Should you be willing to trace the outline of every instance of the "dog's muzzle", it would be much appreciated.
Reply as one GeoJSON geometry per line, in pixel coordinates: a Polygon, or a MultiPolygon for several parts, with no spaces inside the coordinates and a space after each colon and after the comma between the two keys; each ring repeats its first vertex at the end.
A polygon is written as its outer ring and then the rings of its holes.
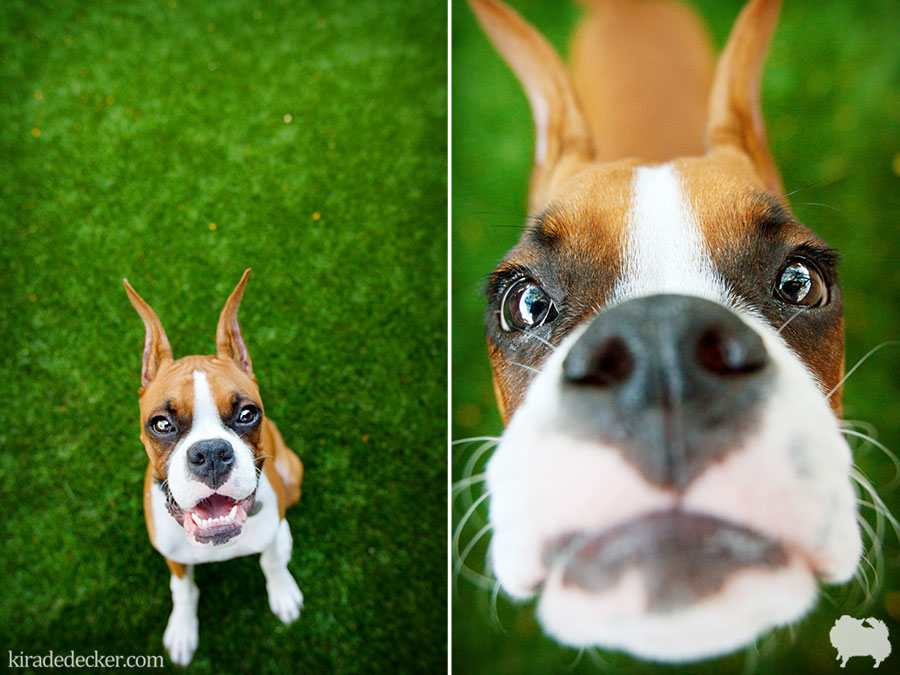
{"type": "Polygon", "coordinates": [[[515,411],[487,468],[494,570],[503,588],[517,599],[540,594],[538,615],[546,631],[565,645],[621,648],[643,657],[676,661],[702,658],[736,649],[769,628],[796,620],[810,608],[816,596],[816,579],[840,583],[853,573],[861,547],[850,478],[850,454],[832,411],[816,381],[770,325],[700,297],[657,294],[633,299],[605,308],[562,340],[532,381],[521,406],[515,411]]]}

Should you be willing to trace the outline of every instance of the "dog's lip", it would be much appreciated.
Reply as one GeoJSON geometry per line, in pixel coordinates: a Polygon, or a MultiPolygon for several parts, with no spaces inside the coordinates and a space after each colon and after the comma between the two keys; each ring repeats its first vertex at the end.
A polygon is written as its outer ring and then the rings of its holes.
{"type": "Polygon", "coordinates": [[[226,543],[240,534],[255,500],[255,491],[245,498],[238,500],[228,496],[215,493],[197,503],[194,507],[183,512],[182,524],[188,537],[199,543],[218,545],[226,543]]]}
{"type": "Polygon", "coordinates": [[[656,576],[661,576],[660,568],[664,568],[665,575],[691,580],[701,575],[713,583],[734,570],[747,567],[780,567],[788,563],[788,552],[780,542],[747,527],[715,517],[673,509],[650,513],[604,530],[576,532],[557,537],[544,546],[543,561],[546,568],[563,567],[563,584],[590,592],[601,592],[612,584],[630,567],[651,568],[656,576]]]}
{"type": "Polygon", "coordinates": [[[187,535],[200,543],[210,543],[219,544],[232,539],[239,534],[255,503],[256,489],[244,498],[236,498],[215,492],[188,508],[179,505],[167,485],[165,485],[167,509],[174,519],[184,528],[187,535]]]}

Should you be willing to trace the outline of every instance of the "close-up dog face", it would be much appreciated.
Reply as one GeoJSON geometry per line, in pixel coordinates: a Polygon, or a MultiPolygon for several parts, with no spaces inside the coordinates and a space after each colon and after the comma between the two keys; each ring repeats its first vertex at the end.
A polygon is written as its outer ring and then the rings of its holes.
{"type": "MultiPolygon", "coordinates": [[[[468,509],[459,527],[487,500],[488,520],[464,549],[463,559],[489,531],[488,569],[502,590],[516,600],[536,599],[536,615],[544,632],[559,643],[578,648],[620,649],[636,657],[667,662],[706,660],[750,645],[774,628],[795,623],[816,605],[822,584],[842,584],[852,579],[864,554],[854,481],[857,478],[841,419],[845,375],[843,297],[838,278],[838,253],[795,215],[769,151],[759,93],[765,55],[781,3],[752,0],[736,21],[715,68],[704,74],[693,57],[707,50],[694,17],[674,3],[586,3],[590,7],[572,43],[571,73],[540,33],[500,1],[471,0],[474,17],[524,88],[536,127],[528,212],[518,241],[488,275],[484,319],[494,392],[505,429],[484,469],[484,495],[468,509]],[[663,49],[662,30],[696,41],[663,56],[685,71],[670,79],[683,87],[639,86],[617,77],[623,55],[612,54],[618,42],[640,43],[630,54],[638,62],[640,49],[663,49]],[[668,110],[687,115],[667,137],[668,110]],[[625,113],[589,109],[621,100],[625,113]],[[701,110],[702,124],[690,126],[687,112],[701,110]],[[635,38],[635,21],[652,37],[635,38]]],[[[473,469],[484,453],[475,453],[461,487],[477,483],[473,469]]]]}
{"type": "Polygon", "coordinates": [[[622,181],[609,181],[609,171],[587,170],[573,178],[573,190],[543,211],[491,277],[486,322],[495,380],[508,425],[488,467],[493,567],[504,589],[517,598],[540,593],[539,615],[547,631],[568,645],[619,647],[641,656],[671,660],[704,657],[741,647],[766,629],[798,619],[815,601],[816,581],[843,582],[853,575],[861,550],[850,471],[850,453],[833,412],[841,374],[842,334],[840,299],[832,252],[768,195],[710,161],[698,160],[653,167],[615,167],[622,181]],[[705,195],[721,195],[703,180],[710,174],[736,199],[723,205],[705,195]],[[604,182],[623,198],[610,217],[604,182]]]}

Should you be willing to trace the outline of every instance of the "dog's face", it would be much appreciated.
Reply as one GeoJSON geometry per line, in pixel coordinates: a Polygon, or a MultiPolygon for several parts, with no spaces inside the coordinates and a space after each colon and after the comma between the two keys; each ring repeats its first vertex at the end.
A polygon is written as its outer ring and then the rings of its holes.
{"type": "Polygon", "coordinates": [[[755,121],[759,116],[752,95],[735,104],[735,90],[752,90],[759,73],[737,73],[735,63],[754,62],[739,50],[764,51],[769,35],[752,36],[774,20],[764,0],[742,16],[716,75],[709,132],[713,144],[707,156],[648,166],[632,160],[603,165],[591,162],[575,104],[559,102],[564,73],[545,61],[546,48],[528,50],[539,37],[512,23],[495,2],[472,2],[482,23],[527,86],[539,129],[529,223],[519,243],[494,270],[488,285],[487,338],[498,401],[507,427],[487,469],[494,570],[503,588],[517,599],[540,595],[538,613],[545,630],[566,645],[620,648],[642,657],[671,661],[705,658],[738,649],[771,627],[795,621],[813,606],[817,581],[842,582],[851,577],[862,552],[850,475],[851,455],[838,427],[843,356],[842,307],[833,251],[790,213],[755,121]]]}
{"type": "Polygon", "coordinates": [[[165,488],[169,513],[182,525],[189,540],[202,545],[219,545],[237,540],[254,503],[258,477],[257,466],[262,459],[261,442],[263,410],[256,383],[229,360],[194,356],[173,361],[149,384],[140,399],[141,415],[141,437],[158,479],[165,488]]]}
{"type": "Polygon", "coordinates": [[[141,438],[150,460],[154,478],[166,494],[168,511],[183,528],[189,541],[198,545],[215,546],[237,541],[253,508],[258,480],[258,467],[262,460],[263,406],[237,320],[237,311],[247,277],[246,273],[223,309],[217,336],[218,354],[214,356],[190,356],[174,361],[162,326],[152,309],[126,284],[130,299],[144,320],[147,329],[140,392],[141,438]]]}
{"type": "Polygon", "coordinates": [[[628,166],[590,170],[574,177],[569,197],[553,202],[493,274],[487,315],[488,341],[497,389],[508,425],[488,468],[493,565],[504,588],[517,598],[541,593],[540,616],[547,630],[566,644],[619,646],[650,658],[690,658],[728,651],[751,641],[761,630],[798,619],[815,600],[815,580],[846,581],[861,555],[848,453],[827,395],[837,386],[841,375],[842,319],[833,254],[773,199],[726,168],[700,159],[651,168],[628,166]],[[734,199],[718,199],[723,179],[734,199]]]}

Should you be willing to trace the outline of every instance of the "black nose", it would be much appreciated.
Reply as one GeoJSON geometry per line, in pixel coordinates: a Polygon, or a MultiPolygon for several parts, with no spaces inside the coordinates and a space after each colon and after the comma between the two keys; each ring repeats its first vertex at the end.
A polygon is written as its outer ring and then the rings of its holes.
{"type": "Polygon", "coordinates": [[[731,311],[718,304],[698,298],[673,295],[660,295],[631,300],[601,313],[569,350],[563,364],[563,394],[564,418],[588,436],[616,444],[650,481],[684,488],[707,464],[725,454],[753,424],[770,368],[767,352],[760,336],[731,311]]]}
{"type": "Polygon", "coordinates": [[[226,439],[212,439],[195,442],[187,451],[187,460],[190,471],[200,480],[213,489],[216,489],[226,481],[234,464],[234,454],[232,446],[226,439]]]}

